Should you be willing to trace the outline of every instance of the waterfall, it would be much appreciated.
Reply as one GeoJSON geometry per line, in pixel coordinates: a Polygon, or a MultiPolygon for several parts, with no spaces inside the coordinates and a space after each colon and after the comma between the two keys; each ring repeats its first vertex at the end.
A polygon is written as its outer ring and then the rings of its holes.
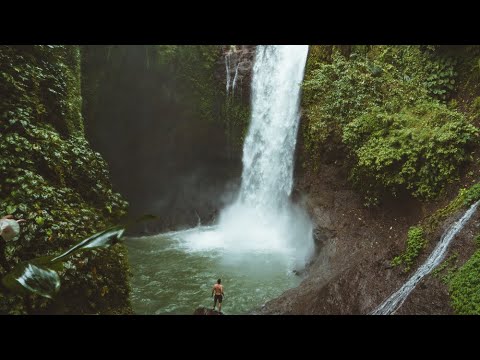
{"type": "MultiPolygon", "coordinates": [[[[221,251],[228,254],[221,261],[244,261],[257,253],[284,255],[291,267],[302,268],[308,260],[313,251],[313,226],[305,210],[289,201],[293,185],[294,156],[298,127],[301,86],[309,46],[287,45],[257,46],[254,63],[252,81],[252,112],[250,124],[243,148],[243,168],[240,189],[233,203],[220,211],[218,227],[180,234],[188,251],[221,251]]],[[[225,63],[231,66],[231,58],[225,63]]]]}
{"type": "Polygon", "coordinates": [[[400,307],[411,292],[413,290],[423,277],[430,273],[443,259],[450,243],[459,231],[461,231],[473,214],[478,206],[480,201],[478,201],[470,207],[461,218],[450,227],[442,236],[438,244],[425,262],[414,274],[398,291],[393,294],[371,313],[373,315],[387,315],[395,313],[400,307]]]}
{"type": "Polygon", "coordinates": [[[297,269],[304,265],[313,250],[313,227],[305,211],[291,203],[289,198],[292,190],[293,182],[294,156],[299,120],[299,113],[301,86],[309,46],[287,45],[257,46],[252,77],[252,112],[250,124],[243,148],[243,169],[240,190],[236,201],[220,213],[219,229],[223,236],[225,247],[234,252],[247,252],[252,251],[279,252],[294,255],[297,269]]]}
{"type": "Polygon", "coordinates": [[[258,46],[253,70],[252,89],[252,114],[250,127],[244,144],[243,155],[243,169],[240,199],[243,203],[257,207],[263,207],[270,210],[285,206],[292,189],[293,179],[294,155],[299,119],[300,87],[303,77],[305,64],[309,46],[283,45],[281,46],[258,46]]]}

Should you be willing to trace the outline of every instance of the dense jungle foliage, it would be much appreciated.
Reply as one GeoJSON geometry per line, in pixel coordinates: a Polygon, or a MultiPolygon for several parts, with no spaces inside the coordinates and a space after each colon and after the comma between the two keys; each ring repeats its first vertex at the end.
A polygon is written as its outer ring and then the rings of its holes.
{"type": "Polygon", "coordinates": [[[478,128],[474,125],[479,118],[478,105],[478,76],[479,47],[415,46],[313,46],[310,51],[304,83],[303,103],[305,114],[303,126],[303,139],[305,150],[303,156],[304,168],[317,169],[322,161],[331,158],[348,164],[351,180],[364,195],[366,205],[379,204],[386,195],[408,194],[421,199],[428,200],[436,198],[448,184],[457,180],[463,165],[467,162],[473,160],[472,151],[478,144],[478,128]]]}
{"type": "MultiPolygon", "coordinates": [[[[80,66],[80,51],[78,46],[37,45],[33,46],[0,46],[0,170],[2,174],[0,184],[0,215],[10,214],[27,220],[22,229],[19,240],[6,243],[1,270],[2,275],[19,262],[39,256],[56,254],[82,239],[109,225],[116,223],[126,213],[127,204],[118,193],[113,193],[106,164],[100,154],[93,151],[85,138],[83,121],[81,113],[80,66]]],[[[118,245],[110,249],[94,250],[72,257],[61,274],[66,280],[56,302],[33,295],[29,298],[23,298],[0,291],[0,313],[16,314],[29,313],[130,313],[128,271],[124,246],[118,245]]]]}

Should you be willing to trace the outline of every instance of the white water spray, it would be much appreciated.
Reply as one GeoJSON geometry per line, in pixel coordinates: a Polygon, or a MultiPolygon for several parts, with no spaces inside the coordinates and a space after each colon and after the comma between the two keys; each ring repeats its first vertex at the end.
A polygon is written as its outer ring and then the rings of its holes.
{"type": "Polygon", "coordinates": [[[407,297],[420,281],[425,276],[431,272],[443,259],[450,243],[458,232],[462,230],[465,225],[474,213],[480,202],[478,201],[470,207],[461,218],[450,227],[442,236],[436,247],[424,263],[415,273],[398,291],[393,294],[383,303],[370,314],[375,315],[385,315],[394,314],[401,306],[407,297]]]}

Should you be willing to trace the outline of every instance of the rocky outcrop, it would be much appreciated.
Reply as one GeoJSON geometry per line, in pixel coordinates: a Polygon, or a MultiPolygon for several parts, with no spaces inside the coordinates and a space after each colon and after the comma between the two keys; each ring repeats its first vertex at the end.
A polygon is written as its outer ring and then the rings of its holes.
{"type": "Polygon", "coordinates": [[[215,310],[210,309],[203,307],[199,307],[194,311],[193,315],[224,315],[223,313],[215,310]]]}
{"type": "Polygon", "coordinates": [[[278,298],[268,302],[258,313],[263,314],[366,314],[383,301],[388,295],[402,284],[406,277],[399,268],[392,268],[388,265],[390,259],[402,252],[406,233],[410,224],[415,224],[422,215],[421,205],[414,203],[398,203],[393,207],[386,207],[374,211],[366,209],[363,205],[361,197],[350,186],[345,175],[338,166],[322,164],[318,174],[306,173],[297,177],[297,190],[305,194],[302,202],[314,223],[314,238],[316,246],[316,254],[307,269],[305,278],[299,287],[289,290],[278,298]]]}
{"type": "Polygon", "coordinates": [[[256,45],[225,45],[222,49],[223,56],[218,60],[217,64],[218,70],[216,74],[218,80],[224,85],[228,95],[240,98],[242,101],[249,102],[250,98],[251,82],[255,51],[256,45]]]}
{"type": "MultiPolygon", "coordinates": [[[[299,193],[304,192],[302,203],[309,213],[314,225],[314,239],[316,246],[316,253],[305,272],[305,277],[299,287],[287,291],[279,297],[268,302],[254,314],[368,314],[402,286],[430,254],[444,231],[463,214],[462,210],[455,212],[432,233],[426,248],[417,259],[411,271],[406,274],[401,266],[392,267],[391,260],[396,256],[404,252],[406,235],[410,226],[414,225],[448,204],[457,192],[453,184],[449,195],[436,202],[424,203],[411,199],[407,199],[392,201],[374,209],[368,209],[363,206],[361,196],[349,186],[346,175],[339,166],[322,164],[318,174],[305,173],[297,177],[297,200],[303,197],[299,193]]],[[[396,314],[453,314],[447,289],[441,278],[450,270],[446,269],[439,277],[432,274],[425,277],[407,298],[396,314]]],[[[480,214],[477,212],[456,237],[450,246],[445,260],[452,256],[457,259],[457,264],[463,264],[475,250],[475,244],[472,240],[478,233],[480,214]]]]}

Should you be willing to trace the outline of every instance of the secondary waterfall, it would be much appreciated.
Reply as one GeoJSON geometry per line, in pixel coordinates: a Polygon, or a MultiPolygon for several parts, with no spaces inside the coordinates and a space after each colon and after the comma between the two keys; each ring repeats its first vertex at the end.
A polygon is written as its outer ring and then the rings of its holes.
{"type": "Polygon", "coordinates": [[[225,59],[226,75],[226,92],[228,96],[230,85],[230,53],[229,53],[225,55],[225,59]]]}
{"type": "Polygon", "coordinates": [[[470,207],[461,218],[450,227],[442,236],[438,244],[425,262],[403,286],[370,314],[375,315],[387,315],[392,314],[397,311],[411,292],[423,277],[430,273],[443,259],[450,243],[458,232],[462,230],[465,225],[474,213],[480,202],[478,201],[470,207]]]}
{"type": "Polygon", "coordinates": [[[235,52],[231,52],[233,51],[231,49],[225,56],[226,79],[226,93],[228,97],[231,88],[232,92],[232,96],[234,96],[236,83],[237,79],[239,66],[240,64],[239,59],[235,56],[235,52]],[[234,70],[234,74],[233,81],[231,81],[231,77],[232,67],[234,70]]]}

